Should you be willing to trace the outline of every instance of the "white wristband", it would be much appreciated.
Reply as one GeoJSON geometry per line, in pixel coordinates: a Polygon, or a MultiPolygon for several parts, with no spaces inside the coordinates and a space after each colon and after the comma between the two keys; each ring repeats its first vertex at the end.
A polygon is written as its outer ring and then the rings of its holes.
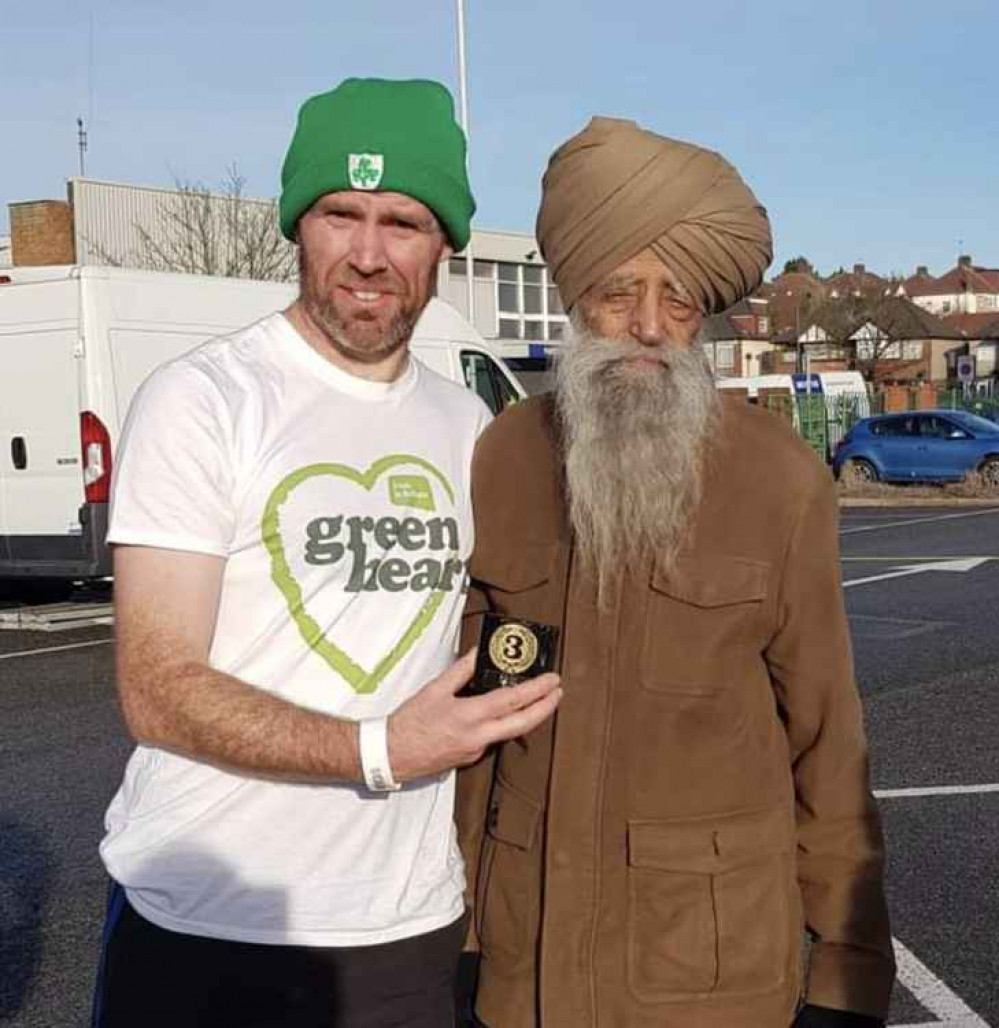
{"type": "Polygon", "coordinates": [[[369,790],[376,792],[387,792],[399,790],[402,786],[394,780],[389,760],[387,741],[387,717],[363,719],[359,723],[359,746],[361,763],[365,782],[369,790]]]}

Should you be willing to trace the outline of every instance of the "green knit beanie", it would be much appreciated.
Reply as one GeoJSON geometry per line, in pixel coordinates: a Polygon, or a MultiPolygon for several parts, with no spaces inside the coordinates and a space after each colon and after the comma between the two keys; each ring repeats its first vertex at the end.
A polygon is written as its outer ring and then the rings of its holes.
{"type": "Polygon", "coordinates": [[[282,192],[279,205],[281,230],[287,239],[294,240],[297,221],[326,192],[353,190],[398,192],[419,200],[436,214],[456,251],[464,249],[470,236],[470,221],[475,208],[466,173],[466,140],[455,119],[452,97],[440,83],[424,80],[349,79],[345,80],[333,90],[310,98],[301,107],[295,132],[282,168],[282,192]]]}

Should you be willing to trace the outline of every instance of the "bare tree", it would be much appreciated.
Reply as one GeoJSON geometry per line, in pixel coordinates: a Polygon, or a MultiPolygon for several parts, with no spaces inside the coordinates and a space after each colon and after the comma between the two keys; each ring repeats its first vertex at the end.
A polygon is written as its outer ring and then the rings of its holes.
{"type": "Polygon", "coordinates": [[[175,189],[157,201],[152,223],[136,223],[134,227],[137,246],[127,254],[108,254],[99,247],[94,248],[100,259],[109,264],[155,270],[261,280],[292,281],[297,278],[297,255],[295,247],[284,239],[279,228],[276,202],[248,198],[244,193],[245,180],[234,164],[229,167],[217,190],[213,191],[201,183],[175,179],[175,189]]]}

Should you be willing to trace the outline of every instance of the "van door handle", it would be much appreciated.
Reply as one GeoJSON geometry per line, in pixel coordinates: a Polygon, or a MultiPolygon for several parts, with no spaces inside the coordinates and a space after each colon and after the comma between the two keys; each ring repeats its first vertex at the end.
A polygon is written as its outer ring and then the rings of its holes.
{"type": "Polygon", "coordinates": [[[14,468],[18,470],[24,470],[27,465],[27,451],[25,439],[21,436],[12,437],[11,444],[11,455],[14,468]]]}

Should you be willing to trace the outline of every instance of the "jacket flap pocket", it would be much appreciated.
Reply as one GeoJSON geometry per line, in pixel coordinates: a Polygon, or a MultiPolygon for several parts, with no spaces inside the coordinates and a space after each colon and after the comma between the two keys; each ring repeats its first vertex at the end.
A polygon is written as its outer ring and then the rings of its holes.
{"type": "Polygon", "coordinates": [[[672,570],[666,571],[657,565],[653,571],[652,586],[656,591],[696,606],[710,608],[761,600],[766,597],[769,569],[768,563],[738,557],[706,554],[694,556],[680,556],[672,570]]]}
{"type": "Polygon", "coordinates": [[[497,840],[525,850],[531,849],[534,842],[541,813],[541,808],[539,804],[508,786],[502,779],[497,778],[493,790],[487,818],[487,830],[490,836],[497,840]]]}
{"type": "Polygon", "coordinates": [[[629,863],[632,867],[705,874],[714,874],[765,857],[791,851],[793,843],[793,814],[786,808],[781,807],[768,810],[717,816],[677,822],[669,821],[630,821],[628,825],[628,849],[629,863]]]}
{"type": "Polygon", "coordinates": [[[488,553],[473,553],[470,568],[471,576],[474,580],[506,592],[519,592],[541,585],[549,580],[558,545],[552,542],[536,543],[518,543],[508,548],[500,548],[488,553]]]}

